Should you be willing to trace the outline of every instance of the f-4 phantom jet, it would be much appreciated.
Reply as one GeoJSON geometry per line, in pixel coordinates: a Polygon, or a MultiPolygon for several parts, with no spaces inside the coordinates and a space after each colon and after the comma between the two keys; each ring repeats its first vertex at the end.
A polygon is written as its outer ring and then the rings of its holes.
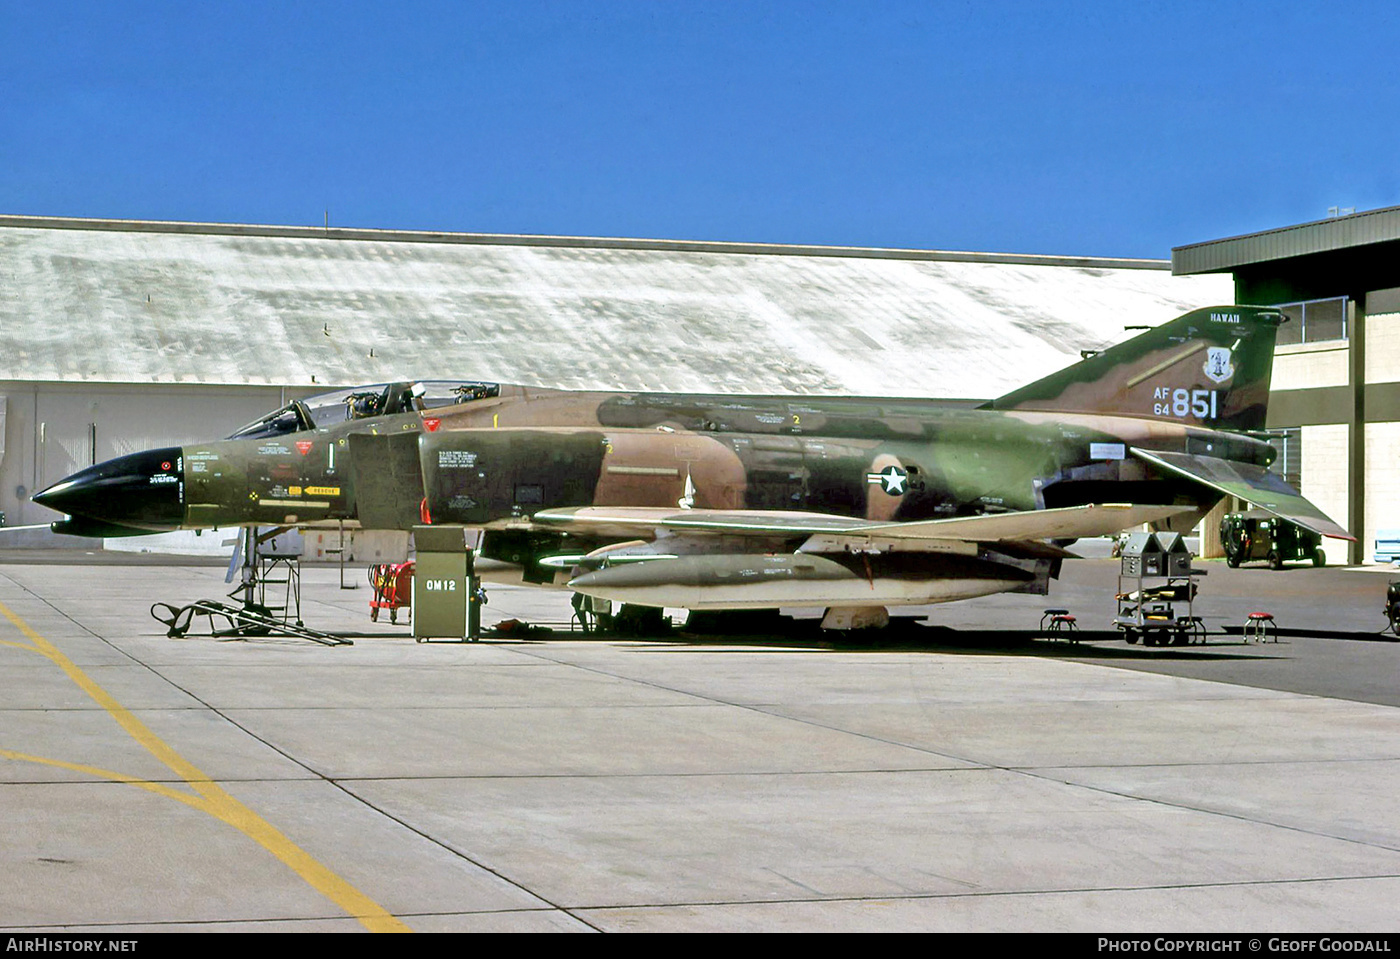
{"type": "Polygon", "coordinates": [[[219,441],[131,454],[80,471],[33,497],[68,517],[52,524],[56,532],[96,536],[257,525],[408,530],[423,523],[483,529],[480,553],[518,582],[557,586],[621,603],[708,611],[817,605],[836,612],[941,602],[1007,591],[1046,592],[1075,538],[1107,534],[1145,523],[1186,531],[1226,493],[1328,537],[1352,537],[1269,470],[1276,452],[1262,437],[1279,311],[1229,305],[1194,311],[975,409],[932,400],[582,392],[469,381],[378,384],[294,401],[219,441]]]}

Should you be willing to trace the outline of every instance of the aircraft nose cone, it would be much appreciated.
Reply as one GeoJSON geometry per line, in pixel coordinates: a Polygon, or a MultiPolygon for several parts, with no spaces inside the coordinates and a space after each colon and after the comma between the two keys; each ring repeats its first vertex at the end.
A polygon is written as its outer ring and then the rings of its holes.
{"type": "Polygon", "coordinates": [[[182,448],[174,447],[147,451],[115,458],[80,471],[31,497],[38,504],[70,515],[138,529],[157,531],[179,529],[184,517],[184,485],[182,448]]]}

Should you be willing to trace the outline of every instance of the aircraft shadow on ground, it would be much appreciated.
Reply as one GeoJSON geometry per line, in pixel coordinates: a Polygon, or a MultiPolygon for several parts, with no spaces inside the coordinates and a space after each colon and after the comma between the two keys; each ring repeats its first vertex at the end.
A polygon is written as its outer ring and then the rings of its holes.
{"type": "MultiPolygon", "coordinates": [[[[897,620],[881,630],[842,632],[821,630],[814,620],[792,620],[760,630],[690,631],[683,627],[655,633],[582,632],[554,626],[528,625],[508,633],[485,629],[479,642],[499,646],[526,645],[550,641],[622,642],[658,652],[723,648],[735,651],[818,650],[841,653],[934,652],[968,655],[1009,655],[1125,661],[1183,660],[1194,661],[1287,658],[1286,646],[1295,638],[1393,643],[1399,640],[1387,631],[1368,632],[1280,629],[1278,641],[1245,643],[1238,626],[1207,635],[1205,640],[1181,646],[1128,645],[1117,630],[1083,630],[1055,635],[1036,629],[1000,629],[960,628],[897,620]]],[[[275,635],[239,635],[226,632],[205,633],[182,637],[231,641],[300,642],[294,637],[275,635]]],[[[347,631],[332,634],[343,639],[408,639],[411,632],[347,631]]],[[[468,641],[440,637],[425,642],[454,644],[468,641]]]]}
{"type": "MultiPolygon", "coordinates": [[[[1246,653],[1210,644],[1219,642],[1238,648],[1241,644],[1239,637],[1211,636],[1207,642],[1178,647],[1145,647],[1127,645],[1117,631],[1079,631],[1074,642],[1048,636],[1039,630],[958,629],[953,627],[894,624],[882,630],[842,635],[802,626],[789,631],[768,633],[698,634],[681,631],[653,637],[598,636],[615,641],[621,639],[635,640],[654,650],[700,649],[746,647],[749,651],[808,650],[815,648],[835,653],[934,652],[967,655],[1012,655],[1107,660],[1145,660],[1177,659],[1196,660],[1259,659],[1259,652],[1246,653]]],[[[1268,652],[1283,653],[1283,647],[1268,652]]]]}

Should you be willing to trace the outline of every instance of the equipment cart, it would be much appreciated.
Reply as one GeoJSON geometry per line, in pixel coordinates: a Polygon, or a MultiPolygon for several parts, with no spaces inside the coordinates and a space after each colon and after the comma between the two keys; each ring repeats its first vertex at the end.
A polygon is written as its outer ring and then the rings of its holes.
{"type": "Polygon", "coordinates": [[[415,561],[394,564],[377,564],[369,567],[369,579],[373,594],[370,601],[370,615],[372,621],[378,621],[380,609],[389,609],[391,623],[397,623],[399,609],[411,609],[412,595],[412,585],[415,572],[415,561]]]}
{"type": "Polygon", "coordinates": [[[1191,568],[1192,556],[1179,533],[1133,533],[1123,547],[1117,589],[1117,611],[1112,624],[1123,633],[1127,643],[1136,643],[1140,637],[1147,646],[1186,645],[1195,639],[1203,641],[1205,633],[1201,618],[1195,615],[1193,605],[1197,589],[1193,578],[1206,575],[1205,571],[1191,568]]]}

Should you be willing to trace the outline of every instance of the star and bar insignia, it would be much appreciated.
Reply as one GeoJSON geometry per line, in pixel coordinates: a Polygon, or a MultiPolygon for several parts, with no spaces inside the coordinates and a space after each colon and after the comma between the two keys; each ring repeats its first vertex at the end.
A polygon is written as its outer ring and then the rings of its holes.
{"type": "Polygon", "coordinates": [[[887,495],[903,495],[906,490],[907,472],[897,466],[892,465],[880,472],[866,474],[867,482],[872,485],[879,484],[887,495]]]}

